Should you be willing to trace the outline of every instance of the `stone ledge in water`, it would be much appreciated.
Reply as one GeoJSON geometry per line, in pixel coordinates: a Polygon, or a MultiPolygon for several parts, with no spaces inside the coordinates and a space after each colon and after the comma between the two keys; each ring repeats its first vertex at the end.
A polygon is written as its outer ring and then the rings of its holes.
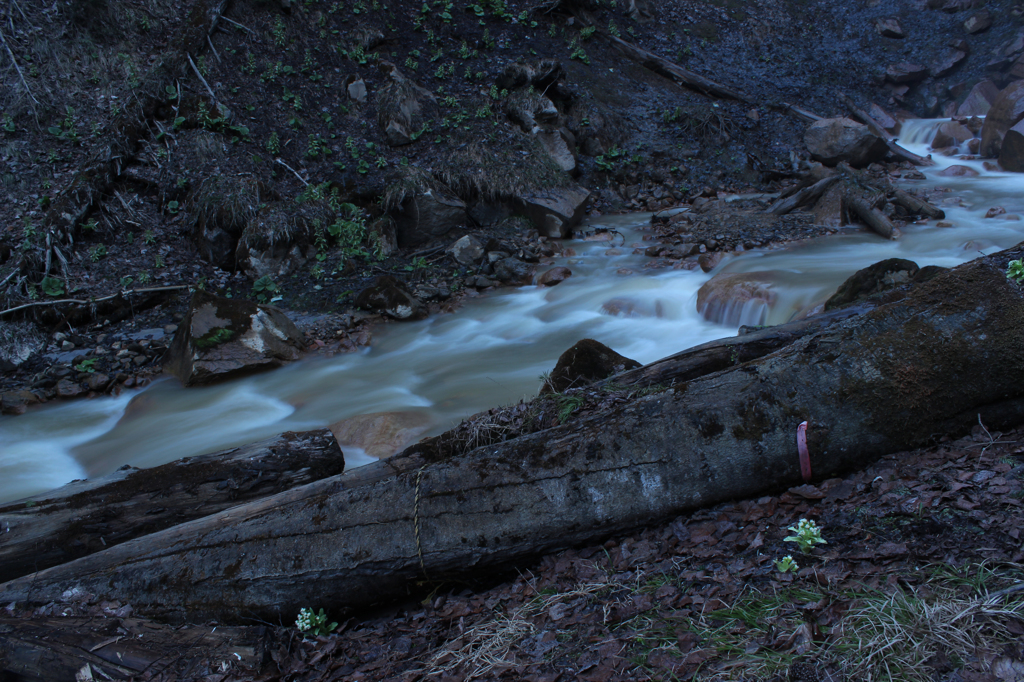
{"type": "Polygon", "coordinates": [[[284,313],[276,307],[261,305],[246,300],[222,298],[198,289],[193,295],[188,310],[171,343],[164,361],[164,370],[181,380],[185,386],[203,385],[253,372],[277,367],[285,363],[299,359],[305,347],[304,336],[284,313]]]}

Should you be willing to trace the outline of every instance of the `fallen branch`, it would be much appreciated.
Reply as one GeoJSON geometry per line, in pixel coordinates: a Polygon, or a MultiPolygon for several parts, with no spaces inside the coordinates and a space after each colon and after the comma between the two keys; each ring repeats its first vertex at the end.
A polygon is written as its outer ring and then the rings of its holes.
{"type": "Polygon", "coordinates": [[[940,220],[945,218],[944,211],[923,200],[913,196],[901,189],[897,188],[892,188],[893,202],[901,206],[916,215],[924,215],[930,218],[940,220]]]}
{"type": "Polygon", "coordinates": [[[805,121],[812,123],[817,121],[824,120],[824,117],[819,116],[809,111],[788,103],[784,102],[780,106],[781,109],[795,115],[805,121]]]}
{"type": "Polygon", "coordinates": [[[216,95],[203,76],[193,60],[190,54],[186,55],[188,62],[196,76],[204,87],[212,100],[214,105],[221,117],[230,122],[233,116],[232,112],[220,102],[216,95]]]}
{"type": "MultiPolygon", "coordinates": [[[[26,81],[22,71],[13,52],[9,46],[2,31],[0,31],[0,42],[2,42],[9,56],[12,63],[18,74],[22,84],[29,98],[38,107],[39,103],[33,95],[26,81]]],[[[31,109],[38,125],[38,115],[34,105],[31,109]]]]}
{"type": "Polygon", "coordinates": [[[888,239],[895,239],[899,237],[899,231],[891,221],[869,201],[864,197],[856,192],[848,191],[844,196],[844,202],[851,210],[875,232],[888,239]]]}
{"type": "Polygon", "coordinates": [[[83,305],[88,305],[111,300],[127,295],[189,289],[190,285],[174,285],[170,286],[155,287],[122,291],[116,294],[88,300],[72,299],[63,299],[51,301],[36,302],[25,304],[12,308],[0,311],[0,317],[16,312],[27,309],[41,307],[49,307],[69,303],[83,305]]]}
{"type": "Polygon", "coordinates": [[[895,143],[892,137],[869,114],[858,107],[847,95],[840,93],[840,97],[854,115],[862,121],[877,136],[885,141],[891,153],[917,166],[930,166],[935,164],[930,157],[923,157],[907,150],[895,143]]]}
{"type": "Polygon", "coordinates": [[[800,190],[788,197],[777,201],[768,208],[767,212],[777,215],[784,215],[788,213],[802,205],[815,201],[819,198],[834,184],[840,179],[837,175],[833,175],[800,190]]]}

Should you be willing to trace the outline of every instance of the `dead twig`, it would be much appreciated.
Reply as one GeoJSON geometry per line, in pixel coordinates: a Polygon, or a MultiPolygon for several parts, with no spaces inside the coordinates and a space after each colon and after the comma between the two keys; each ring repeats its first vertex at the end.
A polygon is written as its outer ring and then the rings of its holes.
{"type": "MultiPolygon", "coordinates": [[[[26,81],[23,73],[12,50],[8,44],[2,31],[0,31],[0,42],[2,42],[9,56],[11,61],[19,76],[19,78],[29,98],[35,105],[39,105],[39,103],[32,93],[26,81]]],[[[35,106],[30,106],[37,124],[39,124],[38,115],[35,106]]]]}
{"type": "Polygon", "coordinates": [[[283,166],[293,173],[304,185],[308,187],[309,183],[294,169],[292,168],[281,159],[276,157],[275,162],[283,166]]]}
{"type": "Polygon", "coordinates": [[[190,288],[189,285],[170,285],[172,286],[155,287],[130,290],[107,296],[89,300],[71,299],[63,299],[52,301],[36,302],[30,303],[0,311],[0,317],[19,311],[35,307],[47,307],[70,303],[73,304],[86,305],[114,299],[121,296],[162,291],[166,291],[186,289],[190,288]]]}
{"type": "Polygon", "coordinates": [[[195,74],[208,93],[213,101],[215,107],[221,116],[229,122],[232,117],[231,111],[221,103],[212,89],[197,67],[190,54],[187,54],[187,60],[195,74]]]}

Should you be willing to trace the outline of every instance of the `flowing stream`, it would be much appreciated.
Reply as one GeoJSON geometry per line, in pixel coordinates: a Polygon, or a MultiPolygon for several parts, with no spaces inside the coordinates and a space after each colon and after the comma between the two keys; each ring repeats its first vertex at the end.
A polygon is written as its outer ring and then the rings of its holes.
{"type": "MultiPolygon", "coordinates": [[[[61,486],[73,479],[102,476],[125,464],[147,467],[253,441],[285,431],[319,428],[346,417],[382,412],[415,412],[430,426],[426,433],[440,433],[476,411],[534,396],[560,354],[581,338],[591,337],[644,364],[704,342],[735,334],[738,324],[779,324],[824,301],[853,272],[885,258],[900,257],[925,265],[952,266],[1024,241],[1024,206],[1024,175],[986,171],[981,162],[935,155],[937,165],[924,171],[928,179],[905,182],[907,187],[943,187],[948,191],[938,203],[952,227],[938,227],[935,221],[905,227],[899,241],[888,241],[862,230],[798,243],[784,249],[747,251],[724,261],[713,273],[679,270],[643,270],[649,259],[631,253],[649,223],[649,213],[591,219],[589,227],[612,227],[625,235],[625,245],[591,241],[567,242],[577,253],[558,262],[570,266],[574,276],[552,288],[527,287],[493,292],[467,301],[458,312],[414,323],[390,324],[378,330],[372,347],[358,353],[302,362],[279,370],[211,387],[183,389],[174,378],[161,380],[144,389],[116,397],[41,406],[21,416],[0,418],[0,503],[61,486]],[[777,297],[772,306],[745,308],[731,326],[705,320],[696,310],[696,291],[716,273],[770,271],[777,297]],[[941,177],[938,173],[954,163],[978,170],[978,177],[941,177]],[[1001,205],[1008,215],[985,219],[986,210],[1001,205]]],[[[928,143],[942,119],[905,123],[900,143],[919,154],[930,154],[928,143]]],[[[359,449],[343,445],[349,467],[375,461],[359,449]]]]}

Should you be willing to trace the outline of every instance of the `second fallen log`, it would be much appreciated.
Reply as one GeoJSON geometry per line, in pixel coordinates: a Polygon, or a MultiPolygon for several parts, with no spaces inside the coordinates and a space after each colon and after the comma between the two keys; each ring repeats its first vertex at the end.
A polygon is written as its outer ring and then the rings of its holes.
{"type": "Polygon", "coordinates": [[[148,469],[126,467],[105,478],[74,482],[53,491],[0,506],[0,531],[4,540],[0,547],[0,580],[5,581],[99,551],[118,543],[344,472],[344,457],[330,430],[324,429],[300,433],[284,433],[269,439],[220,452],[188,458],[148,469]]]}

